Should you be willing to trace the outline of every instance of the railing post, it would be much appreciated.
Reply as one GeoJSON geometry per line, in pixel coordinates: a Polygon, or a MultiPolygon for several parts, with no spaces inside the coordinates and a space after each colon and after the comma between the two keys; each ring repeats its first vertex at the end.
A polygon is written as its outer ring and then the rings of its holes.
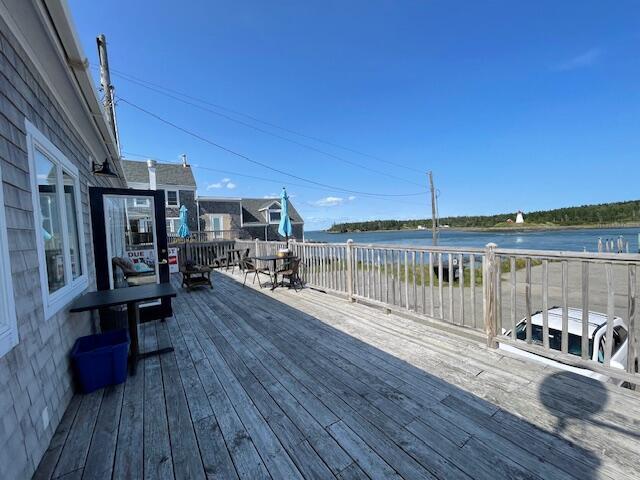
{"type": "Polygon", "coordinates": [[[353,246],[352,248],[353,240],[348,238],[346,245],[347,276],[347,292],[349,301],[354,302],[353,293],[353,286],[354,282],[353,273],[353,246]]]}
{"type": "Polygon", "coordinates": [[[486,246],[483,264],[483,296],[484,324],[487,337],[487,345],[491,348],[497,348],[497,343],[495,339],[497,326],[497,283],[499,279],[499,266],[496,259],[495,253],[496,243],[489,243],[486,246]]]}
{"type": "Polygon", "coordinates": [[[640,331],[640,325],[638,325],[637,312],[636,285],[637,285],[636,272],[636,265],[628,265],[628,321],[628,340],[627,373],[636,373],[636,361],[640,361],[639,357],[640,331]]]}

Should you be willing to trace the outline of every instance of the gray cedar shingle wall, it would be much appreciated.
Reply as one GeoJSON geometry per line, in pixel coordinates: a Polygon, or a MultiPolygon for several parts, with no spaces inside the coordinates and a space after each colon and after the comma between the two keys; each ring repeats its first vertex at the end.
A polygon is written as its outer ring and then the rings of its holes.
{"type": "Polygon", "coordinates": [[[90,316],[77,315],[71,316],[63,310],[49,320],[44,320],[39,275],[24,122],[25,116],[41,131],[79,168],[87,260],[91,287],[94,283],[93,253],[89,219],[88,196],[88,184],[110,186],[112,182],[99,179],[89,174],[89,152],[70,125],[56,101],[26,56],[0,18],[0,164],[7,222],[10,258],[1,261],[10,261],[18,315],[19,345],[0,359],[0,477],[8,479],[29,478],[39,462],[72,395],[72,384],[68,353],[76,337],[92,332],[90,316]],[[50,424],[45,430],[41,414],[45,407],[49,408],[50,424]]]}
{"type": "Polygon", "coordinates": [[[224,214],[229,215],[231,225],[230,226],[230,230],[240,230],[241,226],[240,205],[239,201],[213,201],[204,199],[199,201],[200,224],[201,230],[205,230],[205,215],[210,214],[224,214]]]}
{"type": "MultiPolygon", "coordinates": [[[[196,186],[194,175],[190,166],[184,167],[180,164],[176,164],[156,163],[156,181],[158,185],[196,186]]],[[[122,164],[127,182],[132,183],[149,183],[148,165],[146,161],[141,161],[123,160],[122,164]]]]}
{"type": "MultiPolygon", "coordinates": [[[[188,211],[188,226],[191,231],[198,231],[197,210],[197,205],[195,199],[195,192],[187,190],[179,190],[178,194],[179,198],[180,207],[172,207],[167,206],[165,212],[167,218],[179,218],[179,208],[184,205],[188,211]]],[[[165,193],[165,199],[166,197],[166,191],[165,193]]]]}

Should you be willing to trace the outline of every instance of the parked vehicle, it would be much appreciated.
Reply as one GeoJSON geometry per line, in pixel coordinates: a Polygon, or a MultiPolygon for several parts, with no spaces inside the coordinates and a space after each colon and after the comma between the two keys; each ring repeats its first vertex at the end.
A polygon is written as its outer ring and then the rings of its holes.
{"type": "MultiPolygon", "coordinates": [[[[606,334],[607,314],[589,311],[588,316],[589,352],[588,357],[592,362],[604,363],[604,349],[606,341],[606,334]]],[[[625,370],[627,362],[628,340],[628,327],[621,317],[614,317],[613,326],[613,343],[610,367],[625,370]]],[[[582,309],[568,308],[568,353],[580,357],[582,353],[582,309]]],[[[573,367],[533,353],[524,351],[515,346],[501,343],[499,348],[525,357],[563,369],[601,380],[608,380],[606,376],[584,368],[573,367]]],[[[549,347],[554,350],[561,351],[562,327],[562,307],[553,307],[548,310],[549,347]]],[[[531,316],[532,332],[532,343],[543,346],[543,313],[540,311],[531,316]]],[[[516,326],[516,339],[526,341],[526,319],[522,319],[516,326]]],[[[503,330],[503,334],[510,336],[511,330],[507,331],[503,330]]]]}

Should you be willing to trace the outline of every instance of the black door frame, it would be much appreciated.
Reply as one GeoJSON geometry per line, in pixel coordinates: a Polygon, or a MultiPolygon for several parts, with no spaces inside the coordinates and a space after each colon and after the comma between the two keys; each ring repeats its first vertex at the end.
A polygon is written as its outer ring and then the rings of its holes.
{"type": "MultiPolygon", "coordinates": [[[[140,196],[153,198],[155,219],[156,239],[159,283],[168,283],[170,279],[166,226],[165,195],[164,190],[147,190],[119,188],[89,187],[89,193],[96,278],[96,285],[98,290],[110,290],[109,265],[105,220],[103,199],[105,195],[124,196],[140,196]]],[[[142,322],[165,318],[172,315],[171,298],[161,299],[161,304],[140,309],[140,321],[142,322]]]]}

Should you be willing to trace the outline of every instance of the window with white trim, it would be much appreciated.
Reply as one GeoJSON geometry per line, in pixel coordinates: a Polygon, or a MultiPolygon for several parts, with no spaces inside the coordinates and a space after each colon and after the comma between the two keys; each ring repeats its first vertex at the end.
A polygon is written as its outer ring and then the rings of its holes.
{"type": "Polygon", "coordinates": [[[167,206],[179,206],[179,195],[177,190],[166,190],[166,198],[167,206]]]}
{"type": "Polygon", "coordinates": [[[170,218],[166,218],[166,222],[167,232],[170,233],[177,233],[178,229],[179,229],[180,219],[177,217],[168,217],[170,218]]]}
{"type": "Polygon", "coordinates": [[[268,212],[268,217],[269,223],[279,223],[281,219],[281,210],[279,209],[269,209],[268,212]]]}
{"type": "Polygon", "coordinates": [[[0,358],[11,350],[18,342],[18,335],[15,304],[11,273],[11,267],[9,254],[4,201],[1,172],[0,170],[0,256],[4,259],[0,264],[0,358]]]}
{"type": "Polygon", "coordinates": [[[26,120],[27,139],[36,235],[40,269],[41,285],[45,318],[49,318],[85,289],[88,285],[80,193],[79,170],[33,125],[26,120]]]}

